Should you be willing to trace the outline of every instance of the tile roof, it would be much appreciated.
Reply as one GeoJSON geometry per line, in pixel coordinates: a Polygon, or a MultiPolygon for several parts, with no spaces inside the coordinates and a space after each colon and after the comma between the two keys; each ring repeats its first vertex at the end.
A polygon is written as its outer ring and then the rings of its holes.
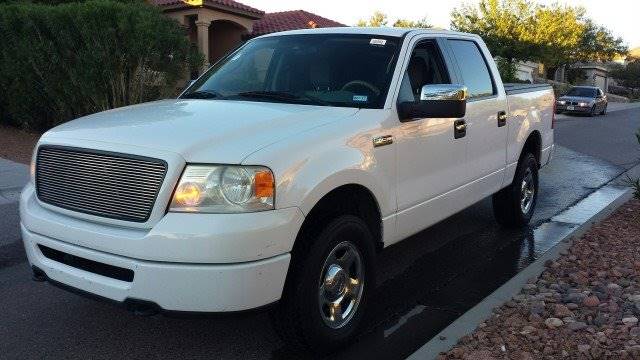
{"type": "Polygon", "coordinates": [[[193,6],[196,4],[206,6],[221,7],[239,11],[252,14],[261,17],[264,13],[264,11],[257,9],[233,0],[202,0],[198,1],[188,0],[150,0],[151,3],[158,6],[174,6],[178,5],[193,6]]]}
{"type": "Polygon", "coordinates": [[[345,25],[340,23],[303,10],[292,10],[294,11],[289,11],[270,13],[265,14],[262,18],[254,22],[252,35],[257,36],[270,33],[289,30],[328,27],[344,27],[345,25]]]}

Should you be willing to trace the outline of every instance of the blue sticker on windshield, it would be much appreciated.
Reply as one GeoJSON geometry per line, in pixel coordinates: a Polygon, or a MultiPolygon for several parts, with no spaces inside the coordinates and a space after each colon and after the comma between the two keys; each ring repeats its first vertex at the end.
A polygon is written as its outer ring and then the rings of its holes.
{"type": "Polygon", "coordinates": [[[364,95],[353,95],[353,99],[351,99],[355,102],[367,102],[368,100],[368,96],[364,95]]]}

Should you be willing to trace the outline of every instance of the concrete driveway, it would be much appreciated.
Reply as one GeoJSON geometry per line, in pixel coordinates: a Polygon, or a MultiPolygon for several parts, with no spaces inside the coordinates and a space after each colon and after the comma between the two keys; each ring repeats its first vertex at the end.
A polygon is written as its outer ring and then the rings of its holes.
{"type": "MultiPolygon", "coordinates": [[[[31,281],[19,234],[17,205],[11,196],[2,196],[0,202],[0,358],[19,359],[65,358],[72,359],[154,358],[223,359],[276,359],[305,358],[311,355],[293,353],[275,336],[266,313],[191,318],[137,317],[111,305],[89,300],[48,285],[31,281]]],[[[533,260],[551,245],[535,238],[530,231],[508,231],[500,229],[491,217],[491,202],[487,199],[431,228],[383,252],[380,284],[363,333],[353,345],[329,358],[401,359],[408,355],[533,260]]],[[[556,127],[557,151],[553,163],[542,171],[540,200],[533,223],[543,222],[614,178],[633,164],[636,149],[640,146],[629,140],[632,128],[640,128],[640,108],[609,112],[607,116],[599,118],[559,117],[556,127]]],[[[0,182],[8,173],[0,166],[0,182]]],[[[16,193],[6,188],[0,194],[16,193]]],[[[27,169],[23,166],[22,171],[23,181],[27,169]]]]}

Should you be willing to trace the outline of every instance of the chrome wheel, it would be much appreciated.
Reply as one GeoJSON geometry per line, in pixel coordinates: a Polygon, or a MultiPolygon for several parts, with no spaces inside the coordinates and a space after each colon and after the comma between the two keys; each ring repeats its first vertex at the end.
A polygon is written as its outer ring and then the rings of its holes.
{"type": "Polygon", "coordinates": [[[528,214],[530,210],[533,205],[535,194],[535,186],[533,173],[531,169],[527,168],[521,184],[521,188],[520,207],[523,214],[528,214]]]}
{"type": "Polygon", "coordinates": [[[319,307],[322,318],[325,324],[334,329],[341,328],[349,322],[356,312],[360,303],[362,297],[364,284],[364,268],[361,254],[352,242],[344,241],[335,246],[331,251],[324,263],[320,277],[318,286],[319,292],[319,307]]]}

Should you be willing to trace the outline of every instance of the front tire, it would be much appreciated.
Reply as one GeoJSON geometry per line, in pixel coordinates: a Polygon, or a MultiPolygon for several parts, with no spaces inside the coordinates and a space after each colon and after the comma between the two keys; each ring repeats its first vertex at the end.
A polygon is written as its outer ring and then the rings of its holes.
{"type": "Polygon", "coordinates": [[[527,225],[532,218],[537,200],[538,190],[538,164],[535,157],[530,152],[523,156],[518,165],[514,179],[512,184],[506,188],[493,195],[493,204],[494,216],[497,222],[502,226],[511,228],[516,227],[521,227],[527,225]]]}
{"type": "Polygon", "coordinates": [[[608,105],[605,105],[603,109],[600,114],[601,115],[606,115],[607,113],[607,109],[608,105]]]}
{"type": "Polygon", "coordinates": [[[590,111],[589,115],[590,117],[594,117],[598,115],[598,113],[596,111],[596,105],[593,105],[590,111]]]}
{"type": "Polygon", "coordinates": [[[290,273],[281,302],[272,314],[274,326],[283,340],[299,350],[312,350],[319,353],[325,353],[337,348],[351,340],[357,332],[362,320],[369,297],[375,287],[374,265],[375,249],[372,235],[364,221],[352,215],[342,215],[331,221],[309,238],[301,238],[296,241],[304,241],[302,248],[295,252],[290,269],[290,273]]]}

